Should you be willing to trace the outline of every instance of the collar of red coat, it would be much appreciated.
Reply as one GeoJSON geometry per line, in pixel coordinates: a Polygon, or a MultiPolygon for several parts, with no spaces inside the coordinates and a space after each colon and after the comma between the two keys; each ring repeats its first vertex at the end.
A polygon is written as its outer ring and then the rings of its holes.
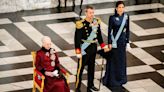
{"type": "Polygon", "coordinates": [[[48,50],[43,47],[40,49],[45,52],[50,52],[51,47],[49,50],[48,50]]]}

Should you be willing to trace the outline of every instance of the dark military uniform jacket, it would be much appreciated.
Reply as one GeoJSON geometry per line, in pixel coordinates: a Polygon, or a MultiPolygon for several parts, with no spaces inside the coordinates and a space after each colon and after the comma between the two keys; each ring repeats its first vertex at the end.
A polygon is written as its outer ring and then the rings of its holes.
{"type": "MultiPolygon", "coordinates": [[[[92,26],[93,22],[91,23],[86,20],[87,19],[84,19],[77,21],[76,24],[75,39],[74,37],[75,44],[75,48],[76,54],[80,54],[81,52],[81,46],[85,41],[86,43],[87,39],[90,35],[93,30],[92,31],[92,26]]],[[[97,37],[96,37],[91,41],[88,42],[94,43],[95,42],[96,43],[97,41],[100,45],[102,49],[105,45],[103,41],[101,33],[100,24],[101,23],[100,19],[96,18],[98,27],[97,30],[96,35],[97,33],[97,37]]]]}

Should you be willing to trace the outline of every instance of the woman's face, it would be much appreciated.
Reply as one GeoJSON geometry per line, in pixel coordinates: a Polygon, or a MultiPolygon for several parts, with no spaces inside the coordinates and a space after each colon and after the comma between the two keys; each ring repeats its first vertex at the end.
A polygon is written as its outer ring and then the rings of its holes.
{"type": "Polygon", "coordinates": [[[48,50],[51,48],[51,41],[48,40],[43,43],[43,47],[48,50]]]}
{"type": "Polygon", "coordinates": [[[117,8],[116,9],[118,14],[122,14],[124,11],[124,4],[119,4],[117,8]]]}

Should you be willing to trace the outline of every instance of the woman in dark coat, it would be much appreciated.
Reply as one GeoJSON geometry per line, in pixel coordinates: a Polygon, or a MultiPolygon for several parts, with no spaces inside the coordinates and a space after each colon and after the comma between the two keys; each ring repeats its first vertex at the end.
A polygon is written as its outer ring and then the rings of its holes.
{"type": "Polygon", "coordinates": [[[109,20],[108,31],[108,40],[109,48],[111,49],[109,57],[107,61],[106,68],[105,76],[103,78],[103,84],[109,88],[111,88],[111,89],[119,87],[122,88],[122,85],[126,83],[127,81],[126,64],[126,49],[127,45],[129,48],[129,16],[125,13],[124,12],[124,5],[123,1],[118,1],[116,4],[115,14],[111,16],[110,16],[109,20]]]}
{"type": "Polygon", "coordinates": [[[61,74],[60,70],[60,66],[59,62],[58,57],[54,49],[51,48],[51,40],[48,36],[44,36],[42,40],[43,46],[39,51],[37,51],[36,57],[36,61],[35,65],[37,70],[39,70],[44,76],[45,74],[44,88],[44,92],[70,92],[70,90],[63,75],[61,74]]]}

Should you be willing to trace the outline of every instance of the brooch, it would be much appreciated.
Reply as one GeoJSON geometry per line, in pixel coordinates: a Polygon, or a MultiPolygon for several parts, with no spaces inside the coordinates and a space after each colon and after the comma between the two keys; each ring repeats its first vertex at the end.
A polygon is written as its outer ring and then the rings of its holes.
{"type": "Polygon", "coordinates": [[[45,54],[48,58],[49,56],[49,52],[46,52],[45,54]]]}
{"type": "Polygon", "coordinates": [[[114,18],[118,21],[119,21],[119,18],[118,17],[114,18]]]}

